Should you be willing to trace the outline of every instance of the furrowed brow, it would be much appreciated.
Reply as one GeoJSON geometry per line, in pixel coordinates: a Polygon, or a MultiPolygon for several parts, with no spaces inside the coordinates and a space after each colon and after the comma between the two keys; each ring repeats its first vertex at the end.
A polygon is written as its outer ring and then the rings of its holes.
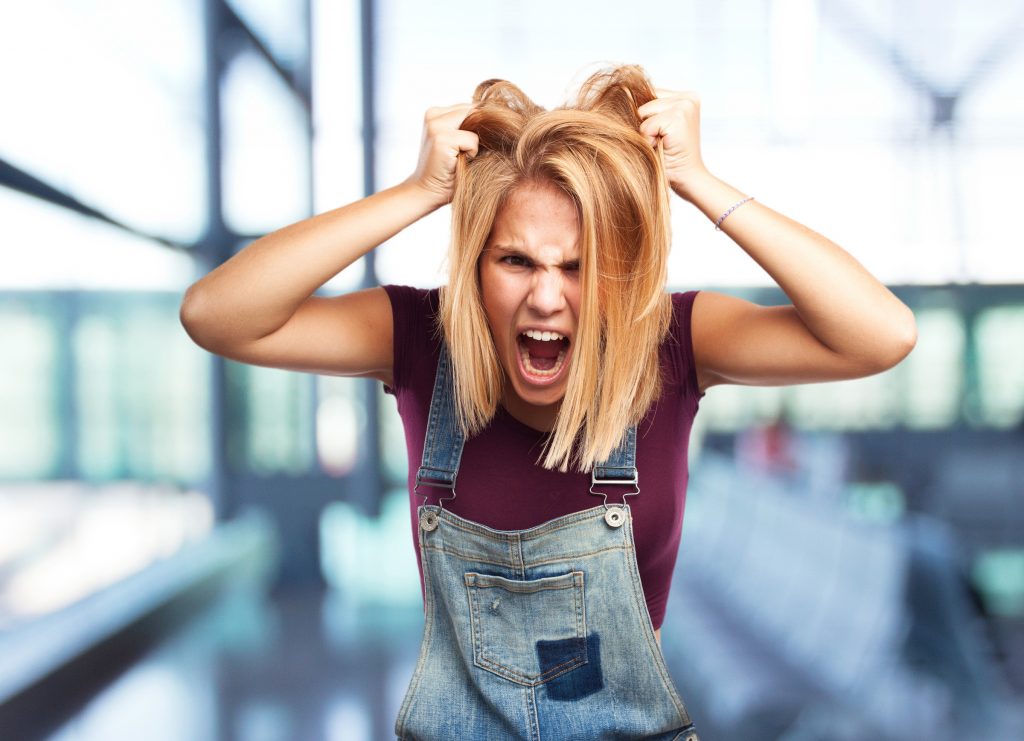
{"type": "MultiPolygon", "coordinates": [[[[506,254],[520,257],[533,263],[536,263],[536,259],[519,249],[502,245],[494,245],[488,249],[506,254]]],[[[579,269],[579,258],[562,262],[557,266],[563,269],[579,269]]]]}

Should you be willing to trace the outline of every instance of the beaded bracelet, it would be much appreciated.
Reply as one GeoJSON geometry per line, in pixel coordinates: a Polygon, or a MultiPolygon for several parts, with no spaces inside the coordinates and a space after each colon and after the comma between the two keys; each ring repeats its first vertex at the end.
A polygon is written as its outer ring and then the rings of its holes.
{"type": "Polygon", "coordinates": [[[734,204],[720,216],[715,225],[715,229],[719,231],[721,230],[720,225],[725,219],[731,213],[740,206],[749,201],[754,199],[754,197],[750,196],[734,204]]]}

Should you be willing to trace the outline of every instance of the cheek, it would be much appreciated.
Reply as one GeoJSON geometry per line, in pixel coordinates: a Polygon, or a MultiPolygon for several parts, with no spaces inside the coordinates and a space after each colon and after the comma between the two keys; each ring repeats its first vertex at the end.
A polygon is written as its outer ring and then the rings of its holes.
{"type": "Polygon", "coordinates": [[[578,321],[581,299],[581,295],[578,282],[566,286],[565,293],[567,302],[569,305],[575,321],[578,321]]]}
{"type": "Polygon", "coordinates": [[[488,318],[491,322],[506,320],[512,313],[510,309],[512,292],[507,282],[499,275],[485,272],[482,277],[481,286],[481,300],[488,318]]]}
{"type": "Polygon", "coordinates": [[[482,286],[481,301],[488,326],[496,343],[500,343],[507,333],[508,321],[508,315],[501,301],[501,292],[493,289],[496,287],[485,282],[482,286]]]}
{"type": "Polygon", "coordinates": [[[505,340],[509,335],[514,318],[514,309],[507,302],[499,299],[491,302],[488,312],[488,318],[492,332],[497,339],[501,340],[505,340]]]}

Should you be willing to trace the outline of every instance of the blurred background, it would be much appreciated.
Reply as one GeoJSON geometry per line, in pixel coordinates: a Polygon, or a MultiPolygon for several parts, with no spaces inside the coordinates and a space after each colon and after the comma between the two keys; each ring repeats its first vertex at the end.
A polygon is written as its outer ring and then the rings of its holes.
{"type": "MultiPolygon", "coordinates": [[[[556,107],[595,68],[611,62],[640,63],[659,87],[695,90],[702,96],[703,159],[714,174],[843,246],[915,311],[920,339],[910,357],[884,374],[854,381],[780,388],[713,387],[702,401],[690,446],[691,476],[682,545],[662,636],[668,665],[705,739],[1024,739],[1024,244],[1019,223],[1024,166],[1024,1],[791,0],[508,2],[380,0],[39,0],[0,8],[0,220],[3,224],[0,313],[0,739],[196,739],[388,739],[415,664],[424,620],[407,505],[405,445],[394,401],[374,382],[281,371],[228,362],[193,345],[178,320],[186,287],[262,234],[397,183],[413,171],[425,108],[465,101],[484,78],[510,78],[543,106],[556,107]]],[[[670,290],[721,290],[766,305],[789,302],[764,271],[695,209],[675,198],[670,290]]],[[[443,283],[449,212],[443,208],[324,285],[324,296],[387,282],[429,287],[443,283]]]]}

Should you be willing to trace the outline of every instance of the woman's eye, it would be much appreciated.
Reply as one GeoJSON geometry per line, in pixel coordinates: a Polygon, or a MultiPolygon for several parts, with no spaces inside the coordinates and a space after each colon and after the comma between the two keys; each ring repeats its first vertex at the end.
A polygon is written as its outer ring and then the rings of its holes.
{"type": "Polygon", "coordinates": [[[510,255],[502,258],[502,262],[503,261],[510,265],[518,267],[524,267],[529,265],[528,261],[520,256],[510,255]]]}

